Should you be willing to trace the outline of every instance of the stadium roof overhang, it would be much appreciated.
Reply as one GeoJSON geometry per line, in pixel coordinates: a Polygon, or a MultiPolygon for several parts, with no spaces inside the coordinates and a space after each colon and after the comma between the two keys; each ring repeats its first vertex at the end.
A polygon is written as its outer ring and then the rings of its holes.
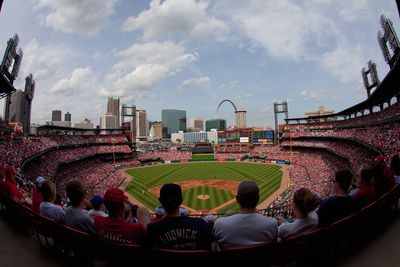
{"type": "Polygon", "coordinates": [[[37,128],[38,134],[43,133],[61,132],[68,133],[78,133],[92,132],[98,135],[101,131],[105,131],[111,133],[123,133],[125,129],[96,129],[87,129],[68,127],[49,125],[42,125],[44,126],[40,126],[37,128]]]}
{"type": "Polygon", "coordinates": [[[299,123],[321,121],[325,121],[342,119],[347,118],[352,115],[367,110],[371,110],[375,107],[383,105],[383,103],[389,103],[392,98],[399,95],[400,91],[399,81],[398,80],[400,76],[400,53],[396,56],[397,58],[396,63],[376,89],[366,100],[348,108],[334,114],[317,116],[307,117],[294,118],[284,119],[288,123],[299,123]]]}

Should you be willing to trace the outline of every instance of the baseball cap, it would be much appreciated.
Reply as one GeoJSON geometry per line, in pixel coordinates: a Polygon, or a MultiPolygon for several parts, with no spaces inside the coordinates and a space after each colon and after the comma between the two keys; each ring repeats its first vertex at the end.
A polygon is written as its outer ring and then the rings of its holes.
{"type": "Polygon", "coordinates": [[[375,161],[382,161],[385,159],[381,156],[377,156],[375,159],[375,161]]]}
{"type": "Polygon", "coordinates": [[[38,176],[35,181],[36,185],[40,188],[45,180],[46,179],[42,176],[38,176]]]}
{"type": "Polygon", "coordinates": [[[176,184],[171,184],[165,184],[161,187],[160,192],[160,201],[172,205],[179,205],[182,201],[182,191],[180,186],[176,184]]]}
{"type": "Polygon", "coordinates": [[[107,190],[104,196],[104,200],[109,201],[116,203],[124,203],[124,201],[128,199],[125,195],[123,191],[119,189],[115,188],[113,188],[107,190]]]}
{"type": "Polygon", "coordinates": [[[181,216],[187,216],[188,214],[188,210],[185,208],[179,208],[179,212],[181,216]]]}
{"type": "Polygon", "coordinates": [[[94,195],[91,200],[92,205],[99,205],[103,203],[104,201],[103,197],[99,195],[94,195]]]}
{"type": "Polygon", "coordinates": [[[164,209],[161,207],[157,207],[155,210],[155,214],[158,216],[162,216],[164,213],[164,209]]]}

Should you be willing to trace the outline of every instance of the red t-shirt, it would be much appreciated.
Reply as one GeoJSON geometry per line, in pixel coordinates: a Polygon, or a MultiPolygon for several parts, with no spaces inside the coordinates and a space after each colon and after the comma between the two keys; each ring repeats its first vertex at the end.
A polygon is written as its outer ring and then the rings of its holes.
{"type": "Polygon", "coordinates": [[[97,233],[101,239],[113,242],[128,244],[133,244],[144,245],[145,241],[146,234],[146,230],[142,223],[133,223],[125,221],[107,217],[96,216],[94,223],[97,233]]]}
{"type": "Polygon", "coordinates": [[[6,193],[8,193],[8,197],[12,199],[15,197],[16,197],[19,199],[20,199],[24,200],[25,198],[23,194],[17,187],[15,183],[12,183],[8,181],[6,181],[2,183],[2,186],[6,193]]]}
{"type": "Polygon", "coordinates": [[[156,217],[158,216],[155,217],[151,219],[151,223],[156,223],[163,220],[163,217],[156,217]]]}
{"type": "Polygon", "coordinates": [[[44,202],[43,201],[43,197],[42,195],[39,191],[35,190],[34,190],[32,194],[32,210],[38,213],[39,213],[40,207],[40,203],[44,202]]]}

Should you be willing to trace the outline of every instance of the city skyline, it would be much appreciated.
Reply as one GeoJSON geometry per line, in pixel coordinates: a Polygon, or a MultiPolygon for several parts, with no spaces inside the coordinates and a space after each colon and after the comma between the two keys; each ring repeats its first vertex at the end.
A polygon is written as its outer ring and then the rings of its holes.
{"type": "Polygon", "coordinates": [[[379,28],[379,15],[383,13],[393,21],[394,27],[399,34],[399,21],[395,1],[368,1],[364,0],[336,1],[328,0],[284,1],[250,1],[246,4],[231,0],[217,1],[170,0],[164,1],[142,1],[100,0],[93,4],[83,5],[74,1],[56,2],[37,0],[30,2],[19,0],[4,2],[0,16],[0,50],[2,55],[8,39],[16,32],[20,37],[20,46],[24,51],[20,74],[15,84],[17,89],[23,89],[24,78],[30,71],[37,84],[32,106],[32,122],[43,124],[50,119],[51,111],[57,109],[71,111],[73,124],[87,118],[94,122],[106,112],[106,102],[109,96],[119,96],[121,104],[134,105],[148,111],[147,117],[151,121],[160,121],[162,109],[178,109],[187,111],[187,117],[202,117],[206,120],[220,117],[226,119],[228,125],[235,125],[235,116],[232,107],[224,104],[216,115],[217,104],[224,99],[230,99],[241,109],[247,110],[247,126],[273,126],[273,100],[288,100],[289,117],[298,117],[321,106],[338,112],[365,99],[367,94],[363,88],[360,71],[372,59],[377,65],[380,80],[389,72],[376,39],[379,28]]]}

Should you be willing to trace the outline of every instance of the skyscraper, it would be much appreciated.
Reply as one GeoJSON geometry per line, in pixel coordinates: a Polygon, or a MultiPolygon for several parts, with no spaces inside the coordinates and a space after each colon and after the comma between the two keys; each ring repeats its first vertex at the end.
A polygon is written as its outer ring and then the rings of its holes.
{"type": "MultiPolygon", "coordinates": [[[[114,114],[106,112],[100,119],[100,129],[115,129],[116,127],[116,117],[114,114]]],[[[112,132],[102,131],[102,134],[109,134],[112,132]]]]}
{"type": "Polygon", "coordinates": [[[62,116],[61,111],[62,110],[53,110],[52,113],[52,119],[53,123],[55,121],[61,121],[62,116]]]}
{"type": "Polygon", "coordinates": [[[171,133],[175,133],[179,131],[185,131],[187,130],[186,125],[186,110],[166,109],[162,111],[162,117],[163,133],[163,137],[168,139],[171,135],[171,133]]]}
{"type": "MultiPolygon", "coordinates": [[[[31,109],[31,103],[33,98],[34,88],[34,80],[33,82],[33,87],[25,86],[25,91],[18,90],[13,94],[11,96],[11,103],[9,113],[9,122],[19,122],[22,124],[24,133],[30,133],[31,109]]],[[[31,75],[26,78],[31,78],[31,75]]]]}
{"type": "Polygon", "coordinates": [[[67,121],[71,122],[71,115],[68,111],[65,115],[65,121],[67,121]]]}
{"type": "Polygon", "coordinates": [[[114,128],[120,128],[120,102],[119,98],[115,97],[110,97],[108,98],[107,109],[107,113],[109,113],[113,114],[116,118],[116,127],[114,128]]]}
{"type": "Polygon", "coordinates": [[[245,110],[239,110],[239,109],[235,111],[236,123],[236,127],[239,128],[246,128],[247,120],[247,111],[245,110]]]}
{"type": "Polygon", "coordinates": [[[134,125],[136,129],[135,130],[135,137],[138,139],[147,139],[148,134],[149,130],[149,125],[147,121],[147,115],[146,110],[137,109],[135,118],[136,122],[134,125]]]}

